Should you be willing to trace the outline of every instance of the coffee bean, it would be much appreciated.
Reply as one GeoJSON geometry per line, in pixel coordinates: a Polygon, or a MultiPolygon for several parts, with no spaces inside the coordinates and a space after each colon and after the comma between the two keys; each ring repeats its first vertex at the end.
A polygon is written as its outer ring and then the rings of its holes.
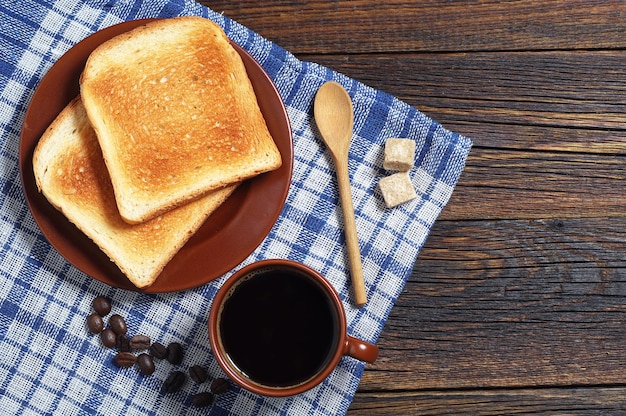
{"type": "Polygon", "coordinates": [[[154,342],[150,347],[149,351],[151,355],[155,358],[159,359],[163,359],[167,357],[168,355],[168,350],[165,346],[158,342],[154,342]]]}
{"type": "Polygon", "coordinates": [[[133,353],[127,352],[119,352],[115,357],[114,359],[116,363],[119,367],[130,367],[134,365],[136,361],[136,357],[133,353]]]}
{"type": "Polygon", "coordinates": [[[129,342],[130,344],[130,348],[134,350],[145,350],[149,348],[150,346],[150,339],[148,336],[142,335],[134,335],[134,336],[130,338],[129,342]]]}
{"type": "Polygon", "coordinates": [[[184,384],[186,378],[185,374],[181,371],[173,371],[168,377],[165,381],[162,387],[162,391],[166,393],[172,393],[180,390],[184,384]]]}
{"type": "Polygon", "coordinates": [[[94,309],[99,315],[103,317],[110,313],[111,309],[111,301],[109,298],[102,296],[98,296],[92,301],[92,305],[94,309]]]}
{"type": "Polygon", "coordinates": [[[193,406],[198,407],[205,407],[209,406],[213,403],[214,399],[214,395],[210,392],[200,392],[202,393],[198,393],[193,396],[192,401],[193,406]]]}
{"type": "Polygon", "coordinates": [[[109,326],[117,335],[126,334],[127,332],[127,326],[125,321],[123,317],[118,314],[113,314],[109,319],[109,326]]]}
{"type": "Polygon", "coordinates": [[[197,383],[200,384],[205,382],[207,378],[207,374],[204,368],[198,365],[195,365],[189,368],[189,374],[192,380],[193,380],[197,383]]]}
{"type": "Polygon", "coordinates": [[[151,356],[145,353],[141,353],[137,358],[137,363],[139,367],[141,374],[146,375],[150,375],[155,371],[155,367],[154,362],[151,356]]]}
{"type": "Polygon", "coordinates": [[[88,328],[91,333],[96,334],[100,333],[103,329],[104,327],[104,323],[102,317],[96,313],[93,313],[88,316],[87,320],[87,324],[88,328]]]}
{"type": "Polygon", "coordinates": [[[177,342],[171,342],[167,348],[168,352],[167,359],[171,364],[178,365],[182,363],[184,355],[184,351],[182,345],[177,342]]]}
{"type": "Polygon", "coordinates": [[[117,345],[117,336],[113,331],[112,329],[108,328],[106,329],[105,329],[100,333],[100,337],[103,344],[107,347],[111,348],[117,345]]]}
{"type": "Polygon", "coordinates": [[[217,395],[222,394],[228,391],[230,387],[230,385],[229,381],[223,378],[216,378],[211,384],[210,388],[211,392],[217,395]]]}
{"type": "Polygon", "coordinates": [[[121,352],[127,352],[131,351],[130,344],[128,337],[124,334],[120,334],[122,335],[117,335],[116,348],[121,352]]]}

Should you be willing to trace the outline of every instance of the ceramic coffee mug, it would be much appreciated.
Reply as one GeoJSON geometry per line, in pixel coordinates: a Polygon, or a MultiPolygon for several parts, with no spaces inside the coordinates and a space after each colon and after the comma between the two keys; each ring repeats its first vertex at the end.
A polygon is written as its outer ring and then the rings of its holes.
{"type": "Polygon", "coordinates": [[[212,304],[209,320],[209,338],[214,355],[222,369],[235,383],[252,392],[267,396],[288,396],[301,393],[319,384],[333,371],[342,356],[347,355],[366,362],[373,362],[378,356],[378,347],[348,335],[345,312],[340,297],[329,282],[316,271],[300,263],[278,259],[261,261],[247,266],[234,273],[219,290],[212,304]]]}

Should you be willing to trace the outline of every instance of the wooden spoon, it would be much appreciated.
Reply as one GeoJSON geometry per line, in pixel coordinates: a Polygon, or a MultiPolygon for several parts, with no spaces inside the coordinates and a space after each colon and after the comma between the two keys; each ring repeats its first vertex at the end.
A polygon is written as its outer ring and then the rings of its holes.
{"type": "Polygon", "coordinates": [[[354,121],[352,102],[347,92],[340,84],[331,81],[323,84],[316,95],[314,103],[314,114],[315,120],[324,142],[330,151],[335,165],[338,182],[339,192],[344,219],[345,232],[355,299],[355,303],[360,306],[364,305],[367,301],[367,297],[364,284],[361,258],[357,234],[348,170],[348,154],[352,133],[354,121]]]}

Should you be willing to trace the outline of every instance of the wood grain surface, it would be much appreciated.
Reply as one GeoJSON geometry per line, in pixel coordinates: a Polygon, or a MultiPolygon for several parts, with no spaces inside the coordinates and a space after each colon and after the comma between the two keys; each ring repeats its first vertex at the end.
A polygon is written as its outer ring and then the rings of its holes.
{"type": "Polygon", "coordinates": [[[404,100],[452,130],[471,137],[475,144],[456,190],[429,237],[379,340],[381,353],[376,363],[368,365],[348,415],[547,414],[626,414],[626,222],[624,193],[626,174],[626,3],[619,1],[321,1],[201,1],[206,5],[249,27],[304,60],[320,63],[404,100]]]}

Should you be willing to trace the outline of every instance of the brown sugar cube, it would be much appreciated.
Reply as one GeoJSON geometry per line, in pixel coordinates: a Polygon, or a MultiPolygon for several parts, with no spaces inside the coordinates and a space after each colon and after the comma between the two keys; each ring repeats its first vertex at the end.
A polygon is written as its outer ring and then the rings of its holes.
{"type": "Polygon", "coordinates": [[[385,144],[383,167],[387,170],[400,171],[408,171],[412,168],[414,164],[415,150],[416,146],[415,141],[410,139],[396,138],[388,138],[385,144]]]}
{"type": "Polygon", "coordinates": [[[417,195],[407,172],[399,172],[380,179],[379,186],[383,196],[387,208],[391,208],[414,199],[417,195]]]}

